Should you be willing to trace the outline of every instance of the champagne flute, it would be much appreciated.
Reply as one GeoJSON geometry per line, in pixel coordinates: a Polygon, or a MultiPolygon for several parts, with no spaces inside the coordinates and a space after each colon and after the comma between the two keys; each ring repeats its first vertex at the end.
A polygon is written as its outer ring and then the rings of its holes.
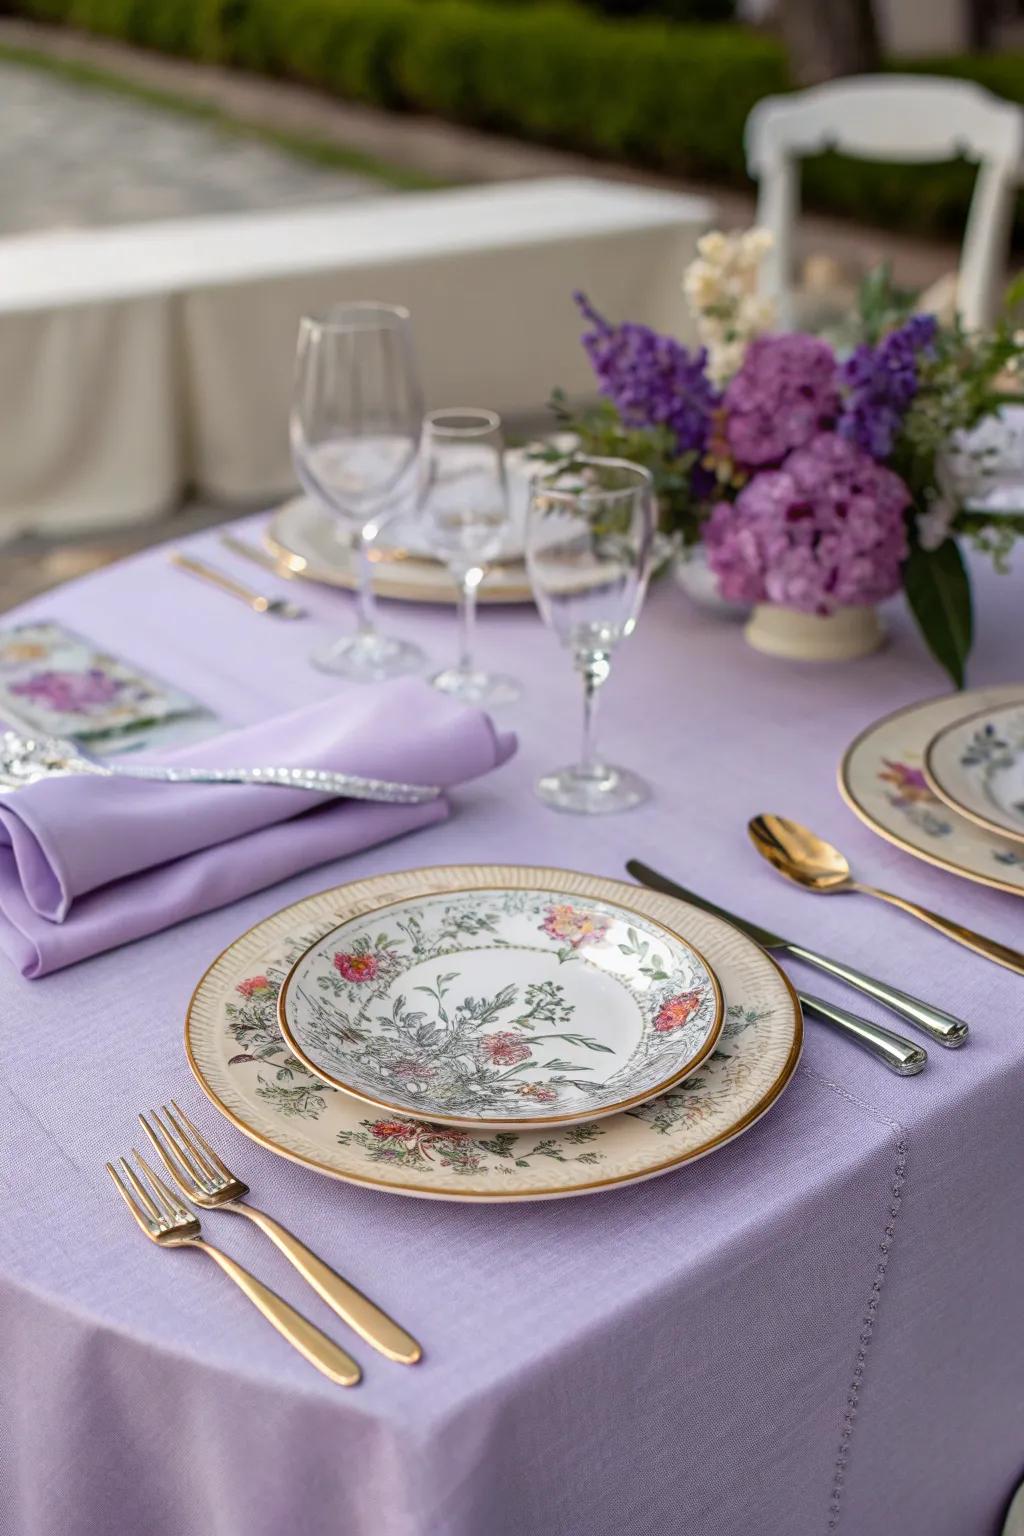
{"type": "Polygon", "coordinates": [[[358,539],[357,631],[316,651],[311,659],[320,669],[358,681],[378,681],[420,669],[425,659],[418,646],[378,632],[371,574],[371,549],[380,529],[396,514],[399,488],[415,461],[422,418],[422,402],[415,364],[409,312],[401,306],[371,301],[341,304],[323,318],[304,317],[300,324],[290,423],[291,447],[297,474],[304,489],[336,513],[351,540],[358,539]]]}
{"type": "Polygon", "coordinates": [[[580,456],[532,479],[526,536],[526,561],[536,602],[543,618],[571,654],[574,666],[584,682],[584,714],[582,748],[578,764],[545,774],[536,785],[538,797],[557,809],[594,814],[628,809],[648,798],[649,788],[639,776],[603,762],[596,750],[595,719],[598,690],[608,678],[614,647],[634,630],[650,574],[655,531],[653,481],[649,471],[623,459],[580,456]]]}
{"type": "Polygon", "coordinates": [[[501,419],[494,411],[470,408],[451,408],[429,412],[424,419],[419,465],[419,505],[428,522],[432,547],[448,567],[460,590],[460,647],[457,663],[432,677],[433,687],[475,705],[513,702],[521,692],[516,680],[503,674],[490,674],[478,668],[473,657],[477,593],[486,573],[486,563],[498,554],[508,523],[508,501],[501,419]]]}

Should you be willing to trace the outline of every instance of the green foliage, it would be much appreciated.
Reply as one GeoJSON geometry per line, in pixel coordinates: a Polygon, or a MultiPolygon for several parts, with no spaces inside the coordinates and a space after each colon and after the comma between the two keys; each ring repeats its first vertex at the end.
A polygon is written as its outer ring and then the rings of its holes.
{"type": "MultiPolygon", "coordinates": [[[[742,128],[747,114],[760,95],[787,88],[785,60],[776,42],[735,26],[676,25],[656,18],[617,19],[596,15],[578,5],[539,0],[535,4],[505,5],[476,0],[12,0],[9,8],[24,15],[122,38],[138,45],[295,79],[344,97],[402,110],[425,112],[605,156],[628,158],[668,170],[743,180],[742,128]]],[[[698,14],[708,14],[706,0],[694,0],[698,14]]]]}
{"type": "Polygon", "coordinates": [[[907,598],[926,644],[958,688],[964,687],[966,663],[973,639],[973,618],[970,583],[958,545],[954,539],[947,539],[936,549],[928,552],[915,542],[904,568],[904,585],[907,598]]]}
{"type": "MultiPolygon", "coordinates": [[[[613,404],[603,400],[577,413],[572,409],[564,390],[554,389],[549,404],[559,432],[570,433],[576,438],[580,452],[592,456],[622,458],[641,465],[652,474],[661,522],[665,529],[680,534],[685,545],[695,543],[699,537],[700,523],[707,511],[694,494],[692,476],[696,453],[679,454],[674,435],[667,427],[631,427],[622,423],[613,404]]],[[[552,464],[562,462],[566,456],[558,446],[537,448],[533,457],[552,464]]]]}
{"type": "Polygon", "coordinates": [[[917,296],[914,291],[897,288],[893,282],[889,262],[870,270],[863,279],[858,294],[858,315],[861,338],[874,345],[889,331],[899,326],[911,315],[916,305],[917,296]]]}
{"type": "MultiPolygon", "coordinates": [[[[5,9],[48,22],[61,22],[164,51],[294,79],[351,100],[437,116],[591,154],[734,184],[746,180],[741,131],[749,110],[760,97],[792,89],[784,51],[777,39],[727,22],[728,0],[363,0],[6,0],[5,9]]],[[[802,185],[807,205],[918,233],[959,234],[974,178],[972,166],[878,165],[829,154],[806,161],[802,185]]],[[[1024,53],[922,61],[899,69],[967,77],[1024,106],[1024,53]]]]}

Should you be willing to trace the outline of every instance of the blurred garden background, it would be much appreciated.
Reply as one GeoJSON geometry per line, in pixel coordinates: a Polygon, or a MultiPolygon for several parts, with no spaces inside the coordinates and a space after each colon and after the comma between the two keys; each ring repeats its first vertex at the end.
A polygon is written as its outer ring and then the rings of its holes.
{"type": "MultiPolygon", "coordinates": [[[[0,242],[39,232],[259,210],[307,207],[436,187],[581,173],[707,194],[725,228],[750,223],[755,197],[744,166],[743,123],[759,99],[847,74],[893,70],[964,78],[1024,106],[1024,0],[0,0],[0,242]]],[[[860,276],[883,260],[906,286],[926,289],[954,266],[974,176],[973,166],[872,165],[827,154],[805,163],[801,239],[806,285],[852,293],[860,276]]],[[[6,546],[0,582],[0,606],[159,535],[151,528],[52,543],[21,534],[6,546]]],[[[1014,246],[1024,245],[1024,222],[1018,200],[1014,246]]],[[[196,504],[186,514],[199,522],[215,514],[196,504]]]]}

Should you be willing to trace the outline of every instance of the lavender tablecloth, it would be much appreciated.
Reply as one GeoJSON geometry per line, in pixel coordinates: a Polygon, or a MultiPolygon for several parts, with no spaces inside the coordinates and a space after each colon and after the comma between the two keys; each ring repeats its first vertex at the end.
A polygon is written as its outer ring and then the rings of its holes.
{"type": "MultiPolygon", "coordinates": [[[[657,590],[606,691],[605,741],[654,783],[653,803],[627,816],[596,821],[556,815],[531,798],[533,776],[574,752],[579,702],[569,666],[529,610],[485,614],[481,656],[521,673],[527,690],[506,722],[521,732],[521,754],[500,772],[462,790],[451,822],[315,871],[135,944],[32,983],[4,968],[0,1042],[0,1530],[9,1536],[648,1536],[989,1536],[1024,1465],[1024,1327],[1021,1322],[1024,1040],[1024,982],[865,899],[816,901],[783,885],[749,850],[742,824],[757,809],[794,813],[844,846],[863,873],[1020,945],[1024,906],[929,868],[873,837],[839,801],[833,771],[844,744],[872,717],[944,687],[896,604],[888,650],[846,667],[797,667],[751,654],[736,628],[698,615],[668,583],[657,590]],[[275,1158],[220,1121],[189,1084],[180,1035],[192,985],[213,955],[261,916],[324,885],[384,870],[460,859],[538,861],[618,875],[630,853],[667,869],[735,909],[785,928],[969,1017],[975,1033],[964,1052],[934,1050],[924,1076],[900,1081],[826,1031],[811,1026],[802,1067],[775,1111],[736,1143],[659,1181],[575,1201],[505,1208],[419,1202],[335,1183],[275,1158]],[[135,1232],[102,1171],[103,1159],[132,1145],[134,1111],[175,1092],[266,1203],[424,1340],[429,1357],[413,1372],[367,1356],[365,1385],[344,1394],[314,1375],[197,1257],[159,1253],[135,1232]]],[[[83,581],[21,611],[58,617],[203,697],[235,723],[332,693],[338,684],[304,664],[315,638],[349,619],[349,599],[310,588],[311,623],[279,626],[176,574],[155,553],[83,581]]],[[[1021,585],[981,571],[975,681],[1005,681],[1024,673],[1021,585]]],[[[210,1232],[294,1301],[316,1308],[293,1273],[252,1228],[223,1216],[210,1232]]],[[[450,611],[389,607],[388,621],[444,658],[455,641],[450,611]]],[[[228,559],[206,535],[194,547],[228,559]]]]}

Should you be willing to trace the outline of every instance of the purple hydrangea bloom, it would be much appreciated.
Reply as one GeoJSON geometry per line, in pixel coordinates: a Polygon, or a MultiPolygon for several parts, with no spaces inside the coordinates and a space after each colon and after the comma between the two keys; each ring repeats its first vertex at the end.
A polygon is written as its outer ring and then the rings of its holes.
{"type": "Polygon", "coordinates": [[[917,391],[919,359],[933,350],[938,323],[934,315],[916,315],[873,346],[866,343],[856,348],[842,368],[841,375],[846,395],[836,430],[876,458],[883,459],[890,453],[903,418],[917,391]]]}
{"type": "Polygon", "coordinates": [[[726,413],[726,440],[735,462],[745,466],[776,464],[790,451],[806,444],[818,433],[832,426],[839,407],[838,370],[834,353],[826,342],[803,333],[756,337],[749,345],[743,364],[728,385],[724,398],[726,413]]]}
{"type": "Polygon", "coordinates": [[[600,385],[601,393],[613,401],[625,425],[636,427],[666,426],[674,435],[679,453],[705,450],[712,413],[719,399],[706,374],[707,353],[704,347],[693,353],[674,339],[635,322],[612,325],[592,307],[582,292],[573,295],[583,315],[593,327],[582,339],[600,385]]]}
{"type": "Polygon", "coordinates": [[[833,432],[824,432],[787,456],[780,468],[758,472],[734,501],[717,503],[704,533],[710,563],[724,598],[745,603],[768,601],[806,612],[826,614],[840,606],[873,604],[899,590],[902,564],[908,551],[904,514],[912,499],[904,482],[855,444],[833,432]]]}

